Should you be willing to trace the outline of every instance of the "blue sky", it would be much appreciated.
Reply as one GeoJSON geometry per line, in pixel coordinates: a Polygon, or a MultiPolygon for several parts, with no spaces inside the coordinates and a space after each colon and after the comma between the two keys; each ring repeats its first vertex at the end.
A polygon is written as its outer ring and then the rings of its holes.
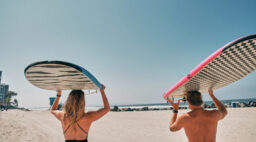
{"type": "MultiPolygon", "coordinates": [[[[25,79],[23,71],[26,66],[34,62],[44,60],[62,60],[77,64],[85,68],[107,87],[106,92],[111,105],[119,104],[158,103],[165,102],[162,97],[163,93],[212,53],[227,43],[242,36],[256,33],[255,1],[245,0],[236,1],[226,0],[222,1],[202,0],[193,1],[185,0],[110,0],[72,1],[28,0],[18,1],[0,0],[0,61],[0,68],[3,72],[2,82],[9,84],[11,90],[18,92],[18,99],[21,106],[29,107],[48,106],[49,102],[48,98],[55,95],[55,92],[42,90],[33,86],[25,79]]],[[[237,82],[216,91],[216,96],[221,99],[247,98],[256,97],[256,73],[254,72],[237,82]]],[[[100,95],[91,95],[86,97],[87,105],[102,105],[100,95]]],[[[61,102],[65,101],[68,92],[64,92],[61,102]]],[[[208,96],[204,94],[204,100],[209,100],[208,96]]]]}

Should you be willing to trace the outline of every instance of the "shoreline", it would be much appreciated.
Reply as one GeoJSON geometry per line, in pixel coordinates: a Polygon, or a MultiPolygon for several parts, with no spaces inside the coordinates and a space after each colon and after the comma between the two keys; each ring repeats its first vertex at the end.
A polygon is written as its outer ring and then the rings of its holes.
{"type": "MultiPolygon", "coordinates": [[[[125,105],[112,105],[111,107],[111,111],[117,112],[122,111],[151,111],[149,110],[155,111],[168,110],[172,110],[172,106],[170,104],[164,103],[156,103],[152,104],[143,104],[125,105]]],[[[227,108],[241,108],[256,107],[256,98],[248,98],[244,99],[240,99],[226,100],[221,100],[221,101],[225,106],[227,108]]],[[[46,107],[41,107],[27,108],[21,107],[23,108],[8,108],[11,109],[15,109],[27,111],[34,110],[49,110],[50,108],[50,106],[46,107]]],[[[204,101],[203,108],[216,108],[213,102],[211,101],[204,101]]],[[[97,110],[99,109],[103,107],[101,106],[86,106],[86,110],[97,110]]],[[[180,105],[180,109],[189,109],[187,103],[181,103],[180,105]]],[[[0,109],[0,111],[4,111],[6,109],[0,109]]]]}
{"type": "MultiPolygon", "coordinates": [[[[141,106],[111,106],[111,111],[113,112],[134,111],[158,111],[171,110],[173,109],[171,105],[163,105],[157,106],[151,105],[145,105],[141,106]]],[[[224,104],[226,108],[252,108],[256,107],[256,101],[250,101],[252,102],[244,103],[234,102],[235,104],[235,106],[232,106],[232,104],[224,104]]],[[[50,109],[50,107],[42,107],[38,108],[31,109],[25,108],[10,108],[7,110],[15,110],[30,111],[39,110],[37,111],[43,110],[41,111],[46,110],[46,111],[50,109]]],[[[201,106],[205,109],[214,109],[216,108],[214,104],[206,105],[208,104],[204,104],[201,106]]],[[[86,110],[92,111],[97,110],[103,107],[86,107],[86,110]]],[[[188,105],[180,105],[179,109],[181,110],[185,110],[189,109],[188,105]]],[[[7,111],[5,110],[0,110],[0,112],[3,111],[7,111]]]]}

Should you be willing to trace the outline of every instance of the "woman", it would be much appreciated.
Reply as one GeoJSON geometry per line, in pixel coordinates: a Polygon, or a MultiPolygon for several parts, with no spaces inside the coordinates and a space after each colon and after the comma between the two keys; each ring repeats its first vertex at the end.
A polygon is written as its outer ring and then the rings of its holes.
{"type": "Polygon", "coordinates": [[[110,107],[104,91],[106,86],[102,85],[102,89],[100,90],[102,97],[104,105],[104,108],[100,109],[97,111],[93,111],[85,113],[85,103],[84,92],[81,90],[72,90],[68,97],[63,111],[58,111],[57,109],[60,97],[61,97],[61,91],[57,91],[57,96],[53,104],[51,109],[51,113],[59,120],[61,121],[62,127],[64,133],[65,141],[68,142],[87,142],[88,135],[89,129],[92,123],[93,122],[98,119],[105,115],[106,113],[110,111],[110,107]]]}

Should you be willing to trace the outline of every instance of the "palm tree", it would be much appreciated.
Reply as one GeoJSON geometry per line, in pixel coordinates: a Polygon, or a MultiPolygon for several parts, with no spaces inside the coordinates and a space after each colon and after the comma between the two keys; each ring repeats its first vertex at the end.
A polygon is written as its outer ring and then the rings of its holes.
{"type": "Polygon", "coordinates": [[[14,103],[15,107],[18,107],[18,100],[16,99],[14,99],[14,103]]]}

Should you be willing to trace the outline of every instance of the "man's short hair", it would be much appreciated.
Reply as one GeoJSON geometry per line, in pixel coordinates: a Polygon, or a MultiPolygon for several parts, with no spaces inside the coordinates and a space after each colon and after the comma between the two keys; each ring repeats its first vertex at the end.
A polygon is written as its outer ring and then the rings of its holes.
{"type": "Polygon", "coordinates": [[[192,105],[198,106],[203,104],[201,93],[198,91],[188,91],[187,94],[187,101],[192,105]]]}

